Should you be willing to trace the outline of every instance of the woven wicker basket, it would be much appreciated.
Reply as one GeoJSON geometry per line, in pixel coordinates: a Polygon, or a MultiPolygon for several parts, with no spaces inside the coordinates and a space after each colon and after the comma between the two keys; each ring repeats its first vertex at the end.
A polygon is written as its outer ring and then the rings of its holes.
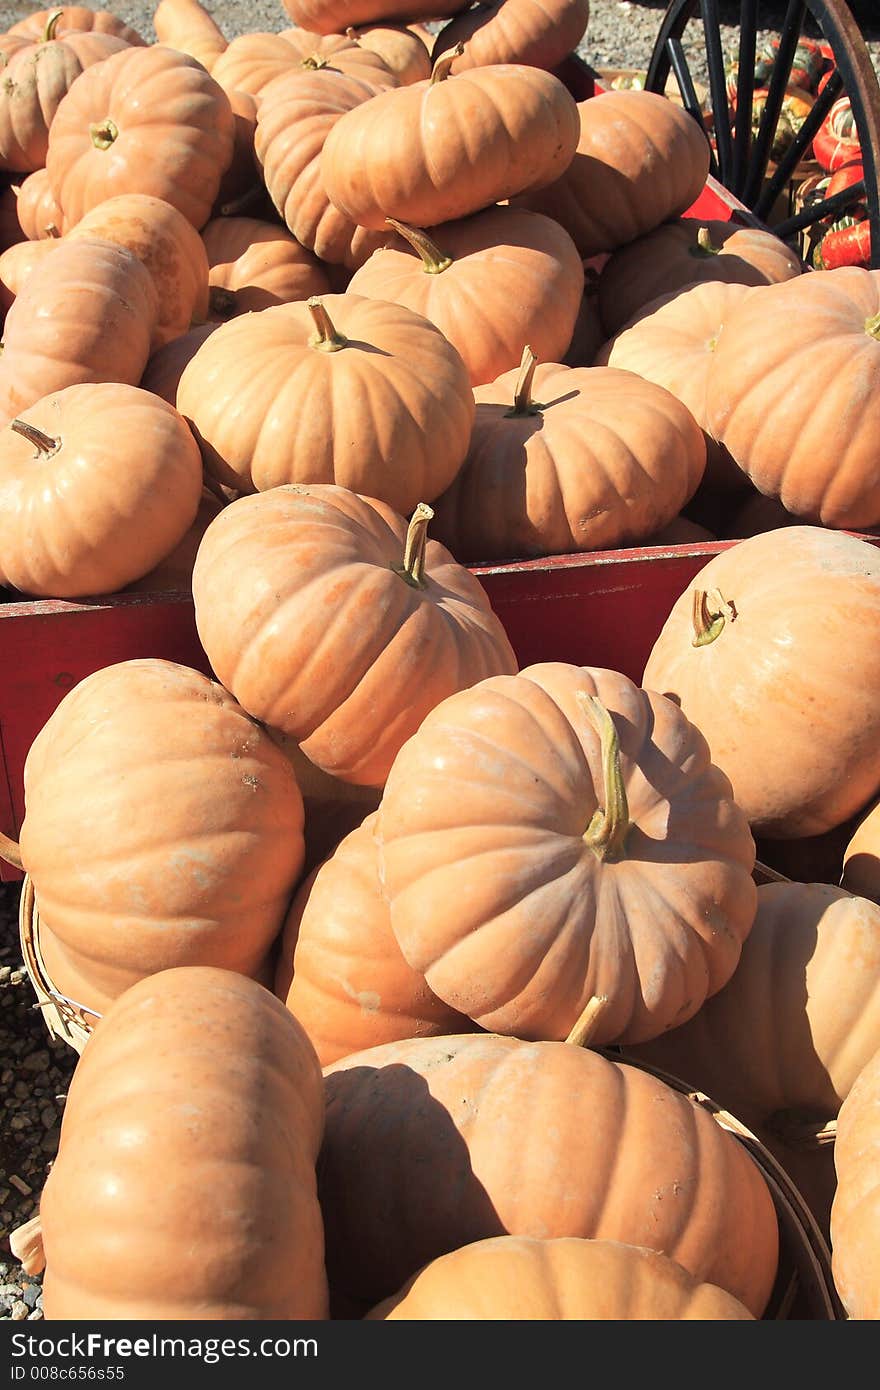
{"type": "Polygon", "coordinates": [[[100,1015],[66,996],[56,989],[47,971],[40,952],[39,939],[40,918],[30,877],[26,874],[22,886],[19,913],[20,940],[24,963],[50,1036],[61,1039],[81,1054],[100,1015]]]}

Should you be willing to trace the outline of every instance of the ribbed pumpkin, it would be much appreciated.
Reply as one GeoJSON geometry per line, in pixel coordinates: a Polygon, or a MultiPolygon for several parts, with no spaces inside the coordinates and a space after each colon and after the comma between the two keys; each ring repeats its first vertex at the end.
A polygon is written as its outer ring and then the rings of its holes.
{"type": "Polygon", "coordinates": [[[79,382],[114,381],[137,385],[146,366],[159,314],[159,302],[154,280],[142,262],[127,248],[96,239],[84,237],[60,244],[30,276],[7,313],[4,329],[4,349],[0,365],[0,423],[4,424],[45,395],[79,382]]]}
{"type": "Polygon", "coordinates": [[[710,559],[675,603],[647,659],[643,684],[672,697],[706,737],[714,760],[730,777],[735,797],[756,832],[771,838],[798,838],[828,831],[858,812],[880,789],[880,556],[880,552],[866,540],[816,527],[792,526],[748,538],[710,559]]]}
{"type": "Polygon", "coordinates": [[[824,526],[859,530],[880,525],[880,471],[877,466],[877,440],[880,429],[880,272],[851,266],[799,277],[795,282],[765,287],[742,302],[728,322],[715,356],[706,399],[709,427],[761,493],[777,497],[791,513],[824,526]],[[781,325],[797,323],[797,352],[783,351],[780,339],[781,325]]]}
{"type": "Polygon", "coordinates": [[[71,598],[110,593],[147,573],[179,543],[195,519],[202,487],[202,467],[199,449],[184,419],[172,406],[148,392],[127,383],[76,384],[43,397],[0,431],[0,582],[32,596],[71,598]]]}
{"type": "Polygon", "coordinates": [[[192,572],[197,552],[206,528],[222,509],[223,503],[205,488],[201,496],[195,519],[179,543],[163,557],[155,567],[139,579],[126,586],[126,591],[152,593],[165,591],[191,593],[192,572]]]}
{"type": "Polygon", "coordinates": [[[31,744],[24,770],[26,815],[21,830],[21,856],[32,880],[42,920],[40,945],[51,978],[62,992],[102,1014],[111,1000],[142,976],[176,965],[212,964],[253,976],[265,970],[265,958],[279,930],[303,861],[303,801],[290,765],[270,738],[217,682],[187,667],[159,659],[138,659],[109,665],[91,674],[67,693],[31,744]]]}
{"type": "Polygon", "coordinates": [[[381,878],[390,906],[392,928],[405,958],[439,997],[489,1030],[536,1039],[565,1039],[589,1010],[592,1039],[599,1043],[646,1040],[683,1021],[731,978],[755,913],[754,843],[724,775],[711,762],[703,735],[673,704],[613,671],[547,662],[526,668],[514,677],[495,677],[448,699],[428,714],[395,759],[385,787],[377,821],[381,878]]]}
{"type": "Polygon", "coordinates": [[[472,386],[489,382],[518,364],[526,341],[541,360],[559,361],[569,346],[581,302],[584,278],[581,260],[569,235],[552,219],[507,207],[494,207],[468,218],[424,231],[393,222],[400,235],[375,252],[351,279],[348,292],[402,304],[429,318],[458,349],[468,368],[472,386]]]}
{"type": "Polygon", "coordinates": [[[398,85],[409,85],[414,82],[428,78],[431,72],[431,60],[428,47],[419,37],[404,25],[375,24],[346,30],[347,35],[355,40],[361,48],[378,54],[397,79],[398,85]]]}
{"type": "Polygon", "coordinates": [[[294,27],[281,33],[249,32],[234,38],[212,69],[213,76],[227,91],[240,90],[258,97],[271,81],[281,76],[330,68],[339,72],[374,84],[382,88],[397,86],[397,79],[378,54],[363,48],[352,39],[341,34],[323,35],[294,27]]]}
{"type": "Polygon", "coordinates": [[[131,47],[86,70],[61,103],[52,124],[46,161],[51,187],[69,228],[98,203],[116,194],[137,192],[159,197],[177,207],[198,230],[209,218],[223,175],[233,156],[234,120],[227,94],[194,57],[155,43],[145,48],[131,47]]]}
{"type": "Polygon", "coordinates": [[[379,97],[344,114],[328,133],[321,157],[321,174],[331,202],[360,226],[383,230],[389,217],[418,226],[433,226],[459,218],[515,195],[553,182],[567,168],[576,150],[579,125],[577,105],[563,83],[552,74],[526,65],[498,64],[449,76],[451,53],[437,61],[430,80],[381,93],[379,97]]]}
{"type": "MultiPolygon", "coordinates": [[[[82,6],[63,6],[54,31],[59,37],[74,33],[104,33],[123,38],[130,45],[146,46],[146,42],[139,32],[111,11],[82,6]]],[[[33,12],[26,18],[13,24],[8,32],[13,36],[21,36],[33,42],[39,40],[57,9],[50,8],[33,12]]]]}
{"type": "Polygon", "coordinates": [[[860,819],[847,843],[844,853],[841,885],[850,892],[863,895],[880,904],[880,802],[870,807],[866,815],[860,819]]]}
{"type": "Polygon", "coordinates": [[[255,151],[271,201],[290,232],[322,260],[334,265],[343,264],[352,269],[363,263],[382,242],[387,230],[369,232],[331,205],[321,168],[321,156],[327,136],[344,114],[379,95],[379,87],[326,68],[311,73],[277,79],[262,91],[257,118],[255,151]]]}
{"type": "Polygon", "coordinates": [[[25,241],[19,242],[8,248],[0,254],[0,304],[5,314],[30,276],[53,251],[58,243],[51,238],[40,241],[25,241]]]}
{"type": "Polygon", "coordinates": [[[434,61],[461,42],[465,50],[455,58],[452,68],[453,74],[472,67],[501,63],[518,63],[551,70],[580,45],[586,29],[590,11],[589,0],[491,0],[491,3],[475,5],[458,14],[438,32],[432,52],[434,61]]]}
{"type": "Polygon", "coordinates": [[[193,328],[170,341],[150,355],[139,384],[145,389],[153,392],[169,403],[176,406],[178,384],[183,371],[202,343],[220,326],[212,321],[193,328]]]}
{"type": "Polygon", "coordinates": [[[663,95],[639,90],[619,90],[578,103],[580,131],[576,155],[556,182],[536,193],[527,194],[520,202],[557,219],[570,233],[583,257],[613,251],[685,212],[702,192],[709,169],[710,148],[705,132],[690,115],[663,95]]]}
{"type": "Polygon", "coordinates": [[[234,141],[232,158],[221,180],[211,217],[239,215],[241,211],[253,211],[256,206],[269,201],[254,150],[258,101],[248,93],[233,90],[227,93],[234,118],[234,141]]]}
{"type": "Polygon", "coordinates": [[[358,26],[373,22],[399,19],[408,22],[417,19],[435,20],[438,6],[437,0],[282,0],[283,9],[295,25],[325,34],[344,33],[349,26],[358,26]]]}
{"type": "Polygon", "coordinates": [[[198,350],[180,377],[177,406],[195,427],[207,468],[219,482],[244,492],[261,491],[287,483],[334,483],[381,500],[406,515],[421,501],[430,502],[452,481],[467,451],[475,407],[466,368],[459,354],[435,326],[407,308],[346,293],[272,307],[224,323],[198,350]]]}
{"type": "Polygon", "coordinates": [[[880,1053],[879,1049],[863,1069],[841,1107],[834,1150],[837,1186],[831,1213],[832,1269],[835,1286],[850,1318],[860,1320],[880,1319],[880,1123],[880,1053]]]}
{"type": "Polygon", "coordinates": [[[209,71],[228,45],[226,37],[206,9],[196,0],[159,0],[153,14],[153,24],[158,42],[188,54],[198,60],[209,71]]]}
{"type": "Polygon", "coordinates": [[[326,271],[314,255],[306,249],[283,227],[249,217],[223,217],[210,220],[201,232],[209,268],[210,316],[218,321],[288,302],[304,300],[327,293],[330,287],[326,271]]]}
{"type": "Polygon", "coordinates": [[[35,240],[45,237],[58,237],[64,232],[64,221],[62,212],[55,199],[48,180],[48,172],[43,168],[29,175],[21,182],[17,199],[17,210],[19,223],[26,238],[35,240]]]}
{"type": "Polygon", "coordinates": [[[696,1279],[720,1285],[759,1318],[773,1286],[778,1256],[778,1222],[766,1182],[745,1149],[703,1109],[650,1074],[564,1042],[536,1042],[480,1034],[402,1041],[355,1053],[325,1069],[326,1125],[319,1167],[319,1195],[324,1216],[330,1294],[374,1302],[391,1295],[428,1262],[470,1242],[504,1234],[545,1239],[576,1236],[646,1246],[675,1260],[696,1279]]]}
{"type": "Polygon", "coordinates": [[[477,1241],[438,1257],[407,1282],[400,1292],[366,1313],[366,1320],[641,1320],[751,1320],[754,1316],[739,1301],[715,1285],[699,1282],[674,1260],[653,1250],[614,1241],[564,1237],[544,1239],[519,1236],[499,1236],[477,1241]]]}
{"type": "Polygon", "coordinates": [[[462,469],[437,502],[435,533],[461,561],[509,559],[600,549],[643,541],[672,520],[695,492],[703,476],[706,457],[705,439],[687,407],[668,391],[630,372],[611,367],[571,368],[552,362],[539,365],[528,346],[520,370],[503,373],[495,382],[475,389],[476,414],[470,447],[462,469]]]}
{"type": "Polygon", "coordinates": [[[790,280],[801,275],[802,266],[795,253],[771,232],[722,221],[680,217],[658,227],[615,251],[603,267],[598,282],[598,306],[605,333],[610,338],[640,313],[644,306],[657,298],[708,280],[756,287],[790,280]]]}
{"type": "Polygon", "coordinates": [[[165,971],[132,987],[102,1020],[76,1068],[65,1107],[59,1151],[39,1203],[47,1268],[43,1280],[45,1316],[52,1320],[322,1319],[328,1317],[322,1222],[316,1189],[315,1164],[322,1136],[324,1112],[320,1067],[312,1047],[298,1022],[261,986],[224,970],[191,968],[165,971]]]}
{"type": "Polygon", "coordinates": [[[374,811],[343,839],[330,857],[300,886],[287,915],[277,957],[274,991],[306,1029],[323,1067],[354,1051],[399,1039],[472,1030],[469,1021],[434,996],[422,976],[408,966],[394,937],[378,871],[378,852],[373,833],[376,816],[374,811]]]}
{"type": "Polygon", "coordinates": [[[274,488],[256,497],[240,498],[225,509],[205,534],[192,579],[199,638],[219,679],[257,720],[296,739],[309,759],[330,774],[358,784],[381,787],[400,746],[417,728],[426,714],[448,695],[488,676],[517,670],[514,653],[479,581],[425,534],[431,508],[419,508],[409,525],[388,507],[339,487],[316,485],[274,488]]]}

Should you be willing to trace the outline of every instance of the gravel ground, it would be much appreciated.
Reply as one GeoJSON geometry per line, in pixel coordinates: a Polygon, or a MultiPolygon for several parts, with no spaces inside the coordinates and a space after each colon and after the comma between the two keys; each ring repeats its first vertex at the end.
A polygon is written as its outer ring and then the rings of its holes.
{"type": "MultiPolygon", "coordinates": [[[[50,1042],[22,965],[17,931],[18,885],[0,883],[0,1319],[34,1320],[42,1317],[40,1280],[27,1277],[9,1251],[9,1233],[31,1216],[57,1148],[61,1110],[77,1055],[63,1043],[50,1042]]],[[[627,0],[593,0],[590,21],[579,53],[595,68],[622,67],[646,67],[665,7],[663,3],[637,4],[627,0]]],[[[215,0],[204,4],[228,37],[251,30],[277,31],[289,23],[279,0],[215,0]]],[[[874,0],[852,4],[876,68],[880,72],[880,8],[874,0]]],[[[155,38],[152,22],[153,4],[110,2],[106,6],[151,41],[155,38]]],[[[684,37],[692,73],[697,80],[705,80],[705,48],[699,23],[690,23],[684,37]]],[[[739,5],[722,1],[723,39],[727,54],[736,52],[739,5]]],[[[785,4],[764,3],[759,12],[763,38],[778,32],[785,4]]],[[[0,33],[38,7],[29,3],[0,4],[0,33]]]]}

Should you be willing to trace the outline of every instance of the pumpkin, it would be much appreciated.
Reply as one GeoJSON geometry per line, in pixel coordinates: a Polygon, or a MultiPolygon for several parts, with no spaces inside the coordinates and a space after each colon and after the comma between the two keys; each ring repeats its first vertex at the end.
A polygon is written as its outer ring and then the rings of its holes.
{"type": "Polygon", "coordinates": [[[322,1222],[314,1175],[324,1116],[321,1074],[312,1046],[296,1020],[261,986],[225,970],[193,968],[166,970],[131,987],[101,1022],[78,1064],[65,1107],[59,1151],[41,1196],[40,1211],[46,1267],[43,1286],[45,1317],[54,1320],[322,1319],[328,1317],[322,1222]]]}
{"type": "Polygon", "coordinates": [[[252,207],[269,201],[254,149],[257,117],[257,99],[248,93],[232,90],[227,93],[234,118],[234,142],[232,159],[221,180],[211,217],[238,215],[240,209],[252,207]]]}
{"type": "Polygon", "coordinates": [[[219,320],[328,292],[329,282],[325,271],[315,256],[300,245],[285,228],[248,217],[230,217],[210,220],[201,231],[209,267],[210,314],[213,319],[219,320]]]}
{"type": "Polygon", "coordinates": [[[649,655],[643,674],[643,684],[674,699],[706,736],[714,761],[729,775],[735,797],[758,835],[785,839],[820,834],[854,815],[880,790],[880,712],[875,695],[880,685],[880,644],[873,639],[880,623],[880,553],[866,540],[816,527],[792,526],[748,538],[711,558],[677,599],[649,655]]]}
{"type": "Polygon", "coordinates": [[[0,253],[26,239],[18,215],[18,197],[21,185],[11,184],[0,190],[0,253]]]}
{"type": "Polygon", "coordinates": [[[402,24],[374,24],[358,28],[349,27],[346,31],[347,36],[355,41],[362,49],[378,54],[396,78],[398,85],[408,85],[431,76],[431,61],[429,49],[420,37],[402,24]]]}
{"type": "Polygon", "coordinates": [[[277,959],[274,990],[308,1032],[323,1067],[354,1051],[398,1039],[471,1030],[471,1022],[435,998],[422,977],[407,965],[393,935],[378,870],[378,850],[372,834],[376,816],[374,811],[344,838],[332,854],[299,888],[286,918],[277,959]]]}
{"type": "Polygon", "coordinates": [[[48,147],[48,132],[61,101],[76,79],[86,68],[130,47],[122,38],[100,33],[73,33],[64,38],[56,38],[54,18],[61,12],[56,12],[38,41],[18,49],[10,58],[3,71],[3,81],[0,87],[0,168],[26,173],[33,172],[45,165],[48,147]]]}
{"type": "Polygon", "coordinates": [[[384,229],[388,217],[417,226],[434,226],[471,214],[494,203],[552,182],[566,169],[576,150],[579,124],[577,105],[565,86],[555,75],[526,65],[500,64],[448,76],[455,49],[437,61],[430,80],[391,90],[345,113],[328,132],[321,156],[321,172],[330,201],[357,224],[372,229],[384,229]]]}
{"type": "Polygon", "coordinates": [[[38,241],[25,241],[19,242],[8,248],[0,254],[0,306],[5,314],[34,269],[38,267],[54,249],[57,244],[53,239],[38,241]]]}
{"type": "Polygon", "coordinates": [[[5,423],[47,394],[78,382],[112,381],[137,385],[146,365],[159,314],[159,302],[154,280],[142,262],[127,248],[94,238],[82,237],[61,243],[29,277],[7,313],[4,329],[4,349],[0,363],[0,422],[5,423]]]}
{"type": "Polygon", "coordinates": [[[716,536],[707,528],[683,515],[675,517],[666,525],[647,538],[645,545],[677,545],[698,543],[715,540],[716,536]]]}
{"type": "Polygon", "coordinates": [[[210,72],[219,57],[227,48],[228,42],[220,27],[198,0],[159,0],[153,14],[153,25],[159,43],[183,52],[198,60],[210,72]]]}
{"type": "Polygon", "coordinates": [[[218,323],[212,321],[193,328],[168,342],[150,355],[139,383],[144,389],[153,392],[172,405],[176,405],[178,386],[183,370],[201,345],[218,327],[218,323]]]}
{"type": "Polygon", "coordinates": [[[860,894],[880,904],[880,830],[880,802],[870,806],[865,814],[852,829],[844,849],[840,882],[843,888],[854,894],[860,894]]]}
{"type": "Polygon", "coordinates": [[[880,1053],[879,1049],[861,1071],[840,1109],[834,1151],[837,1185],[831,1212],[832,1272],[836,1289],[850,1319],[875,1321],[880,1315],[880,1183],[878,1176],[880,1161],[880,1053]]]}
{"type": "Polygon", "coordinates": [[[520,198],[520,203],[557,219],[570,233],[583,257],[616,250],[686,212],[702,191],[708,174],[710,151],[705,132],[690,114],[661,94],[639,90],[616,90],[577,104],[580,132],[575,156],[558,179],[549,186],[520,198]]]}
{"type": "Polygon", "coordinates": [[[462,469],[436,503],[436,534],[461,561],[485,561],[604,549],[642,541],[671,521],[695,492],[705,470],[705,439],[688,409],[668,391],[628,371],[607,367],[570,368],[553,362],[540,365],[527,346],[520,370],[508,372],[475,390],[476,414],[469,450],[462,469]]]}
{"type": "Polygon", "coordinates": [[[704,738],[675,705],[616,672],[549,662],[485,681],[432,709],[393,762],[376,823],[382,881],[390,906],[392,928],[407,962],[423,974],[434,993],[484,1028],[531,1039],[565,1039],[582,1019],[595,1043],[642,1041],[682,1022],[731,978],[755,913],[754,843],[724,775],[712,765],[704,738]]]}
{"type": "Polygon", "coordinates": [[[398,1293],[367,1312],[365,1320],[750,1320],[754,1316],[734,1297],[712,1284],[700,1283],[676,1261],[654,1250],[613,1241],[565,1237],[544,1239],[522,1236],[498,1236],[476,1241],[438,1257],[409,1279],[398,1293]]]}
{"type": "Polygon", "coordinates": [[[799,277],[794,283],[762,287],[760,293],[745,299],[728,321],[717,348],[707,393],[707,417],[710,428],[760,492],[778,498],[786,509],[802,519],[829,527],[859,530],[880,525],[880,472],[877,467],[877,435],[880,430],[880,271],[847,267],[799,277]],[[797,352],[782,351],[778,327],[797,322],[797,352]]]}
{"type": "Polygon", "coordinates": [[[64,232],[64,219],[60,208],[54,198],[48,178],[48,173],[44,168],[35,171],[22,180],[17,196],[17,215],[22,231],[27,238],[33,240],[49,237],[57,238],[64,232]]]}
{"type": "Polygon", "coordinates": [[[52,598],[72,598],[112,592],[147,573],[181,540],[195,518],[202,486],[202,467],[199,449],[185,421],[172,406],[140,388],[125,383],[76,384],[42,398],[0,431],[0,582],[23,593],[52,598]],[[120,442],[124,439],[125,467],[120,468],[120,442]]]}
{"type": "Polygon", "coordinates": [[[337,849],[345,838],[361,825],[365,818],[377,810],[382,789],[358,785],[333,776],[317,766],[305,755],[296,740],[272,728],[266,728],[270,735],[289,759],[302,792],[305,812],[305,851],[304,878],[311,876],[337,849]]]}
{"type": "Polygon", "coordinates": [[[126,586],[126,592],[154,593],[159,592],[176,592],[191,593],[192,572],[198,548],[208,526],[226,504],[207,490],[203,489],[194,521],[178,544],[163,557],[154,568],[137,580],[126,586]]]}
{"type": "Polygon", "coordinates": [[[331,265],[359,266],[384,241],[380,232],[369,232],[331,205],[321,170],[321,154],[328,134],[344,114],[376,96],[381,90],[374,85],[325,67],[310,73],[276,79],[263,90],[257,116],[255,151],[271,201],[288,229],[299,242],[331,265]]]}
{"type": "Polygon", "coordinates": [[[174,205],[198,229],[208,220],[222,177],[233,156],[234,120],[227,94],[195,58],[157,43],[145,48],[130,47],[87,69],[59,106],[51,127],[46,162],[50,185],[69,229],[97,204],[114,195],[126,193],[150,194],[174,205]]]}
{"type": "MultiPolygon", "coordinates": [[[[437,0],[282,0],[283,9],[295,25],[324,34],[344,33],[348,27],[400,19],[409,24],[410,20],[420,19],[435,20],[438,6],[437,0]]],[[[455,4],[460,4],[461,0],[455,0],[455,4]]]]}
{"type": "Polygon", "coordinates": [[[215,680],[175,662],[146,658],[111,664],[85,677],[65,695],[32,742],[24,767],[25,815],[20,834],[21,858],[32,880],[41,919],[40,946],[49,975],[61,992],[103,1015],[110,1001],[142,977],[174,965],[214,965],[252,976],[263,972],[303,862],[303,801],[289,762],[269,737],[215,680]]]}
{"type": "Polygon", "coordinates": [[[223,55],[214,65],[212,72],[216,79],[227,91],[238,90],[258,96],[273,79],[289,74],[297,74],[329,68],[383,88],[397,86],[397,80],[378,54],[362,47],[352,39],[342,34],[323,35],[294,27],[281,33],[249,32],[234,38],[223,55]]]}
{"type": "Polygon", "coordinates": [[[570,236],[552,219],[506,207],[495,207],[426,232],[393,221],[398,237],[377,251],[353,274],[349,292],[405,305],[432,321],[461,353],[474,387],[490,381],[519,363],[526,341],[541,359],[557,361],[569,346],[583,295],[583,266],[570,236]]]}
{"type": "Polygon", "coordinates": [[[68,239],[97,238],[126,247],[142,261],[154,280],[159,298],[159,313],[151,341],[151,352],[188,330],[191,324],[204,321],[209,312],[209,260],[204,242],[189,220],[171,203],[147,194],[131,193],[108,198],[86,213],[66,234],[68,239]]]}
{"type": "Polygon", "coordinates": [[[612,337],[652,300],[709,280],[756,287],[800,277],[802,267],[795,253],[769,231],[713,220],[704,221],[693,217],[679,217],[656,228],[615,251],[602,268],[597,287],[599,311],[606,337],[612,337]]]}
{"type": "MultiPolygon", "coordinates": [[[[83,6],[63,6],[54,28],[55,34],[60,37],[77,33],[107,34],[121,38],[129,45],[146,46],[146,41],[138,31],[112,12],[83,6]]],[[[21,37],[32,42],[39,41],[58,9],[50,8],[36,11],[9,27],[8,35],[21,37]]]]}
{"type": "Polygon", "coordinates": [[[427,1262],[473,1241],[502,1236],[611,1240],[647,1247],[674,1259],[696,1280],[717,1284],[759,1317],[767,1303],[778,1261],[778,1226],[769,1188],[747,1151],[701,1107],[654,1076],[571,1044],[475,1034],[399,1041],[352,1054],[325,1068],[326,1124],[319,1166],[319,1194],[325,1222],[327,1270],[332,1295],[374,1302],[392,1295],[427,1262]]]}
{"type": "Polygon", "coordinates": [[[708,281],[665,295],[644,305],[635,318],[597,351],[595,364],[623,368],[668,389],[686,406],[705,434],[707,453],[705,480],[707,486],[732,491],[745,487],[748,480],[708,429],[706,398],[716,350],[724,325],[750,290],[742,284],[708,281]]]}
{"type": "Polygon", "coordinates": [[[786,526],[803,524],[801,519],[788,511],[777,498],[764,496],[752,487],[742,495],[743,501],[730,513],[724,532],[724,538],[733,539],[742,539],[786,526]]]}
{"type": "Polygon", "coordinates": [[[382,500],[406,515],[421,501],[431,502],[453,479],[467,451],[475,407],[465,365],[456,350],[433,324],[407,308],[346,293],[276,306],[227,322],[200,347],[181,375],[176,404],[194,426],[208,471],[221,483],[243,492],[262,491],[287,483],[334,483],[382,500]]]}
{"type": "Polygon", "coordinates": [[[461,12],[442,27],[437,35],[432,51],[434,61],[461,43],[465,50],[456,57],[451,70],[454,74],[476,66],[504,63],[516,63],[552,70],[580,45],[586,30],[590,11],[589,0],[494,0],[487,4],[478,4],[461,12]]]}
{"type": "Polygon", "coordinates": [[[274,488],[258,496],[237,499],[212,523],[200,547],[193,576],[193,593],[199,638],[217,677],[257,720],[297,740],[307,758],[332,775],[360,785],[381,787],[401,744],[416,730],[426,714],[449,694],[497,673],[517,670],[513,651],[479,581],[425,534],[432,509],[420,506],[409,525],[388,507],[338,486],[315,485],[274,488]]]}

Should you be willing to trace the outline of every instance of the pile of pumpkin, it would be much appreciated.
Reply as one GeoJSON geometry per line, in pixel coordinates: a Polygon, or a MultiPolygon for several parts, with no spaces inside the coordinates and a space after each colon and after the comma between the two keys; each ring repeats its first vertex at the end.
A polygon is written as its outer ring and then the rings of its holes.
{"type": "MultiPolygon", "coordinates": [[[[153,46],[115,28],[116,50],[84,66],[47,116],[43,160],[4,198],[21,220],[29,181],[43,174],[33,265],[10,291],[0,368],[0,577],[12,590],[61,597],[189,583],[212,679],[168,661],[128,661],[94,673],[65,697],[28,754],[20,854],[39,905],[41,960],[57,991],[100,1018],[78,1063],[40,1216],[18,1243],[31,1268],[45,1260],[46,1317],[761,1318],[770,1304],[781,1256],[775,1197],[750,1152],[687,1089],[705,1089],[786,1159],[831,1237],[839,1295],[852,1318],[878,1315],[878,1198],[862,1175],[880,1078],[880,1037],[870,1008],[880,971],[880,925],[870,804],[880,793],[877,722],[880,557],[869,542],[833,529],[880,524],[877,469],[880,276],[858,268],[809,274],[772,234],[684,217],[705,182],[709,153],[703,130],[665,97],[622,91],[578,104],[550,69],[577,41],[560,17],[526,49],[493,48],[526,0],[454,17],[432,46],[402,25],[374,51],[349,25],[401,17],[340,0],[284,1],[297,30],[226,41],[194,0],[161,0],[153,46]],[[639,686],[615,672],[552,661],[523,670],[467,561],[641,542],[690,510],[729,518],[746,497],[783,507],[788,529],[756,536],[713,560],[672,611],[639,686]],[[861,823],[846,885],[754,882],[757,837],[793,844],[849,825],[861,823]],[[794,1147],[839,1116],[831,1210],[825,1149],[794,1147]]],[[[63,49],[65,10],[36,53],[63,49]]]]}

